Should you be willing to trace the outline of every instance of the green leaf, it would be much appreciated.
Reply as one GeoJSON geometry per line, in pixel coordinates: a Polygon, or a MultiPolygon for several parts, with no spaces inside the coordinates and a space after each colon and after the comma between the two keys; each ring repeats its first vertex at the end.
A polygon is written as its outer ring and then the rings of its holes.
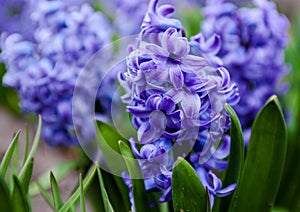
{"type": "MultiPolygon", "coordinates": [[[[59,209],[59,212],[65,212],[67,211],[79,201],[80,195],[80,188],[77,188],[76,190],[63,206],[59,209]]],[[[97,167],[96,166],[92,166],[90,170],[87,175],[83,181],[83,189],[84,193],[86,191],[93,180],[94,179],[97,167]]]]}
{"type": "Polygon", "coordinates": [[[289,210],[285,208],[281,208],[278,207],[274,208],[270,211],[275,212],[289,212],[289,210]]]}
{"type": "Polygon", "coordinates": [[[24,156],[22,166],[24,166],[27,158],[28,158],[29,146],[29,133],[28,126],[26,123],[25,132],[25,138],[26,136],[25,145],[24,156]]]}
{"type": "Polygon", "coordinates": [[[33,171],[34,159],[35,158],[31,158],[29,163],[28,168],[27,168],[23,178],[20,179],[21,182],[25,193],[27,195],[29,188],[29,186],[31,179],[33,171]]]}
{"type": "Polygon", "coordinates": [[[55,177],[51,171],[50,173],[50,177],[51,189],[54,202],[54,205],[57,212],[61,207],[63,204],[63,203],[60,193],[57,182],[55,178],[55,177]]]}
{"type": "Polygon", "coordinates": [[[28,204],[26,196],[24,191],[23,190],[20,182],[16,176],[13,176],[13,187],[11,195],[11,199],[13,207],[13,211],[16,212],[28,212],[29,210],[29,204],[28,204]]]}
{"type": "MultiPolygon", "coordinates": [[[[35,196],[39,194],[40,194],[40,190],[38,184],[44,189],[46,190],[50,189],[51,186],[50,181],[50,175],[48,174],[50,170],[38,178],[35,182],[31,183],[29,188],[29,192],[31,196],[35,196]]],[[[75,161],[72,161],[68,162],[64,162],[55,166],[55,167],[51,169],[52,172],[55,177],[56,175],[56,180],[59,182],[71,171],[77,166],[77,162],[75,161]]]]}
{"type": "Polygon", "coordinates": [[[173,169],[172,180],[172,195],[173,201],[174,211],[190,211],[207,212],[207,198],[206,191],[201,183],[197,174],[190,164],[184,159],[179,157],[176,162],[173,169]]]}
{"type": "Polygon", "coordinates": [[[278,190],[285,161],[287,144],[286,127],[281,109],[278,100],[276,96],[272,96],[263,108],[259,113],[254,122],[246,159],[245,164],[230,206],[230,211],[241,211],[245,212],[249,211],[270,211],[274,203],[278,190]]]}
{"type": "Polygon", "coordinates": [[[0,178],[0,207],[1,211],[8,211],[6,212],[12,211],[12,206],[11,201],[9,195],[9,189],[7,185],[1,177],[0,178]]]}
{"type": "Polygon", "coordinates": [[[86,212],[86,208],[85,201],[84,192],[82,178],[81,172],[79,176],[80,194],[80,200],[81,212],[86,212]]]}
{"type": "Polygon", "coordinates": [[[98,129],[97,134],[97,143],[106,162],[107,163],[108,169],[112,170],[118,174],[120,175],[122,172],[126,170],[126,166],[124,162],[124,160],[120,153],[118,141],[121,140],[125,140],[116,130],[115,128],[108,124],[97,120],[96,121],[98,129]]]}
{"type": "MultiPolygon", "coordinates": [[[[237,183],[241,175],[244,162],[244,142],[241,125],[237,116],[237,115],[233,109],[229,104],[225,104],[225,108],[226,110],[229,114],[231,119],[231,123],[230,134],[231,138],[230,151],[232,154],[229,155],[228,164],[228,168],[227,168],[225,177],[223,182],[223,186],[225,187],[231,184],[236,183],[237,183]]],[[[221,198],[220,199],[220,204],[219,208],[223,211],[227,211],[229,207],[232,197],[232,195],[231,195],[221,198]]]]}
{"type": "Polygon", "coordinates": [[[37,129],[33,143],[33,145],[29,154],[19,174],[19,178],[22,179],[27,171],[30,165],[30,161],[31,159],[34,155],[37,149],[40,138],[41,131],[42,125],[42,119],[40,115],[39,116],[38,125],[37,129]]]}
{"type": "Polygon", "coordinates": [[[13,180],[12,176],[15,175],[17,176],[19,171],[19,155],[20,143],[18,142],[17,141],[16,145],[12,158],[12,160],[10,164],[10,169],[8,173],[7,171],[7,178],[11,180],[11,185],[13,184],[13,180]]]}
{"type": "Polygon", "coordinates": [[[0,167],[0,177],[4,178],[6,174],[8,167],[10,163],[11,159],[16,147],[16,145],[18,141],[20,133],[20,131],[18,131],[14,137],[10,145],[6,151],[6,152],[2,160],[0,167]]]}
{"type": "Polygon", "coordinates": [[[105,184],[105,188],[107,192],[108,197],[115,211],[122,212],[130,211],[129,191],[129,190],[125,183],[124,182],[123,178],[118,176],[114,176],[113,174],[109,173],[104,170],[101,170],[101,174],[104,182],[105,184]]]}
{"type": "Polygon", "coordinates": [[[128,169],[128,171],[132,181],[132,191],[134,199],[134,203],[136,211],[143,211],[147,210],[148,207],[149,209],[148,198],[145,189],[144,183],[143,176],[138,163],[135,159],[130,149],[127,144],[122,141],[119,141],[120,150],[123,156],[128,169]]]}
{"type": "Polygon", "coordinates": [[[114,210],[111,204],[106,191],[103,180],[101,173],[101,171],[99,167],[98,166],[97,171],[100,187],[101,193],[104,206],[106,212],[113,212],[114,210]]]}
{"type": "MultiPolygon", "coordinates": [[[[118,188],[119,194],[122,200],[122,204],[124,204],[123,210],[127,211],[130,210],[130,204],[128,194],[128,188],[124,183],[122,178],[117,176],[121,176],[121,173],[127,170],[127,167],[122,156],[120,152],[118,141],[121,140],[125,140],[125,143],[128,143],[112,126],[103,122],[97,120],[96,122],[98,130],[97,133],[97,143],[99,148],[106,162],[107,167],[103,167],[103,164],[101,164],[101,168],[105,168],[105,170],[113,170],[112,175],[118,175],[116,176],[112,176],[118,188]]],[[[119,209],[115,207],[116,205],[123,206],[119,203],[115,204],[115,196],[111,202],[115,209],[119,209]]],[[[108,192],[108,195],[111,196],[111,192],[108,192]]]]}

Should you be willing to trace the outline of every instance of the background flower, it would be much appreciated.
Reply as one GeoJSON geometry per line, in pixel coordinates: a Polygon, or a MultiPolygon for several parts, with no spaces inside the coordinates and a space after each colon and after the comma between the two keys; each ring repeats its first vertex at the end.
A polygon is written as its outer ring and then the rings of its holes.
{"type": "Polygon", "coordinates": [[[42,132],[43,136],[48,143],[52,145],[73,145],[77,143],[72,120],[72,97],[75,84],[79,73],[90,57],[110,41],[111,33],[111,28],[110,24],[107,20],[100,12],[95,12],[87,3],[80,6],[69,5],[62,1],[40,1],[31,15],[33,24],[37,26],[33,33],[34,41],[28,41],[20,34],[2,34],[2,56],[4,59],[8,70],[3,79],[4,84],[15,88],[19,94],[21,108],[26,112],[31,112],[42,115],[44,127],[42,132]]]}
{"type": "Polygon", "coordinates": [[[249,130],[258,111],[272,94],[283,95],[287,90],[288,86],[282,82],[283,77],[285,76],[289,69],[285,63],[284,52],[289,40],[288,34],[289,22],[285,16],[277,12],[275,3],[267,1],[252,1],[251,7],[239,7],[229,1],[209,1],[207,6],[203,8],[204,20],[201,25],[201,32],[206,39],[215,33],[221,36],[222,42],[221,50],[217,54],[223,61],[225,67],[229,70],[233,80],[238,84],[241,100],[235,108],[241,120],[242,125],[245,130],[245,139],[248,141],[249,130]]]}

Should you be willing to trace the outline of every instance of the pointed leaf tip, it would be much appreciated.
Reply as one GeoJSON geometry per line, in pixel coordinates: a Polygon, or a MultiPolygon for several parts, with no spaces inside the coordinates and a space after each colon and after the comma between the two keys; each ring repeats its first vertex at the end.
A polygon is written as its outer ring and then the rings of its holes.
{"type": "Polygon", "coordinates": [[[210,209],[210,205],[207,206],[207,196],[206,191],[203,186],[197,174],[191,165],[183,158],[179,157],[176,162],[174,166],[172,177],[172,190],[173,206],[175,211],[193,211],[206,212],[208,206],[210,209]]]}

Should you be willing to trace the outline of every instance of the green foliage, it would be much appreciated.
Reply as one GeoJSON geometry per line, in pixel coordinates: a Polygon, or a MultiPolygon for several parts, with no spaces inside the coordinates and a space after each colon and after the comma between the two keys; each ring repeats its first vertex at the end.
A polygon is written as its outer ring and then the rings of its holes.
{"type": "Polygon", "coordinates": [[[18,141],[20,133],[20,131],[18,131],[14,137],[4,156],[1,163],[0,168],[0,175],[3,179],[5,177],[8,167],[10,163],[11,159],[16,147],[16,145],[18,141]]]}
{"type": "Polygon", "coordinates": [[[63,203],[60,193],[57,182],[52,172],[50,172],[50,175],[51,189],[54,202],[55,209],[56,211],[60,209],[63,204],[63,203]]]}
{"type": "Polygon", "coordinates": [[[114,212],[114,210],[111,204],[106,191],[102,176],[100,168],[97,168],[97,172],[99,181],[100,187],[102,198],[104,205],[105,212],[114,212]]]}
{"type": "Polygon", "coordinates": [[[82,207],[80,207],[82,212],[86,212],[85,198],[83,183],[82,176],[80,173],[79,178],[80,194],[80,206],[82,207]]]}
{"type": "MultiPolygon", "coordinates": [[[[11,112],[16,115],[21,115],[21,113],[20,108],[18,103],[19,101],[19,99],[15,91],[11,88],[3,86],[3,85],[4,84],[0,83],[0,105],[11,112]]],[[[4,75],[6,72],[5,65],[2,63],[0,63],[0,81],[2,82],[2,79],[4,75]]]]}
{"type": "Polygon", "coordinates": [[[237,187],[234,193],[230,207],[230,211],[270,211],[274,204],[283,171],[285,160],[287,143],[286,132],[286,128],[283,116],[277,97],[272,96],[262,110],[260,111],[255,120],[253,125],[247,155],[241,176],[238,181],[237,187]]]}
{"type": "MultiPolygon", "coordinates": [[[[230,105],[226,104],[225,107],[230,116],[231,120],[231,126],[230,130],[231,140],[230,152],[235,153],[229,155],[228,164],[228,168],[227,168],[225,177],[223,182],[223,186],[227,186],[231,184],[236,183],[240,177],[244,162],[244,142],[241,125],[237,116],[237,115],[230,105]]],[[[227,211],[229,207],[232,197],[232,193],[231,195],[221,198],[219,208],[223,211],[227,211]]]]}
{"type": "MultiPolygon", "coordinates": [[[[245,160],[244,157],[244,144],[241,126],[236,113],[229,105],[224,105],[231,118],[231,127],[230,131],[231,139],[229,162],[228,168],[224,176],[223,187],[237,182],[237,187],[233,195],[221,199],[213,211],[287,211],[287,208],[273,208],[285,162],[287,143],[286,127],[283,116],[277,97],[273,96],[260,111],[253,125],[251,137],[245,160]]],[[[75,211],[79,204],[81,211],[86,211],[86,191],[91,190],[99,190],[95,193],[96,204],[100,204],[99,210],[107,212],[130,210],[129,191],[122,178],[103,171],[96,165],[92,165],[86,175],[79,175],[79,183],[67,201],[63,202],[58,185],[58,181],[62,180],[69,172],[77,167],[77,161],[65,162],[53,168],[50,174],[46,173],[30,184],[34,163],[34,155],[38,146],[41,129],[41,116],[31,150],[29,151],[28,131],[26,132],[25,155],[20,168],[18,161],[18,141],[20,132],[16,133],[0,165],[0,206],[7,211],[31,211],[31,201],[30,197],[40,194],[53,209],[60,212],[75,211]],[[12,181],[12,186],[8,185],[12,181]]],[[[127,142],[112,126],[101,122],[97,122],[98,129],[97,142],[103,153],[105,159],[115,159],[108,154],[113,153],[121,155],[117,162],[124,164],[125,168],[132,179],[132,192],[134,199],[134,206],[136,211],[192,211],[207,212],[211,211],[208,190],[204,188],[193,167],[183,158],[178,158],[173,168],[172,183],[172,204],[161,204],[157,202],[159,195],[150,192],[146,192],[142,172],[127,142]],[[154,207],[149,207],[153,202],[157,203],[154,207]]],[[[299,199],[300,193],[296,193],[291,201],[294,202],[299,199]]],[[[293,204],[292,211],[297,211],[300,204],[293,204]]]]}
{"type": "Polygon", "coordinates": [[[28,212],[29,210],[29,204],[26,197],[26,193],[25,193],[19,180],[17,176],[13,176],[13,186],[11,194],[11,200],[13,207],[13,211],[16,212],[28,212]]]}
{"type": "Polygon", "coordinates": [[[206,212],[209,207],[210,209],[209,201],[207,201],[207,194],[197,174],[191,165],[186,161],[182,158],[178,158],[174,166],[172,177],[172,195],[174,210],[177,211],[191,211],[206,212]]]}
{"type": "MultiPolygon", "coordinates": [[[[34,162],[33,156],[35,152],[39,142],[42,123],[41,117],[39,117],[39,121],[37,130],[33,144],[32,148],[29,154],[25,153],[24,161],[21,167],[19,167],[19,149],[18,145],[20,133],[19,130],[14,137],[3,158],[0,165],[0,202],[1,210],[6,211],[23,212],[31,211],[31,203],[29,193],[29,186],[31,179],[33,170],[34,162]],[[18,173],[19,168],[20,172],[18,173]],[[10,170],[8,169],[10,166],[10,170]]],[[[28,151],[29,141],[28,136],[26,136],[26,144],[25,151],[28,151]]],[[[26,134],[28,133],[26,130],[26,134]]]]}
{"type": "Polygon", "coordinates": [[[12,211],[12,205],[9,192],[9,189],[7,185],[2,178],[1,176],[0,178],[0,207],[2,211],[12,211]]]}
{"type": "MultiPolygon", "coordinates": [[[[81,191],[80,186],[79,186],[66,202],[58,211],[61,212],[65,212],[69,210],[75,205],[77,205],[77,204],[80,199],[80,195],[81,191]]],[[[94,179],[97,167],[96,166],[92,166],[82,183],[83,188],[83,192],[87,192],[86,191],[93,180],[94,179]]]]}
{"type": "Polygon", "coordinates": [[[293,19],[291,27],[291,34],[290,32],[291,41],[286,51],[286,60],[291,66],[291,71],[288,76],[287,80],[290,84],[290,88],[287,94],[283,98],[285,105],[284,105],[291,113],[291,119],[288,126],[288,141],[287,158],[284,173],[280,187],[279,192],[277,199],[277,204],[284,207],[288,208],[292,210],[300,201],[299,189],[300,185],[299,179],[300,177],[300,166],[294,163],[300,160],[299,150],[300,152],[300,144],[299,140],[300,136],[300,106],[299,108],[300,100],[300,64],[299,60],[300,56],[300,13],[295,13],[296,15],[293,19]]]}
{"type": "MultiPolygon", "coordinates": [[[[40,188],[43,188],[43,190],[46,190],[50,189],[51,186],[50,181],[50,176],[49,174],[50,170],[44,174],[40,176],[40,177],[30,184],[29,191],[30,195],[33,196],[39,195],[41,193],[40,188]]],[[[74,170],[77,166],[77,161],[71,161],[69,162],[64,162],[60,164],[57,165],[51,169],[51,171],[56,178],[57,181],[61,181],[70,171],[74,170]]]]}

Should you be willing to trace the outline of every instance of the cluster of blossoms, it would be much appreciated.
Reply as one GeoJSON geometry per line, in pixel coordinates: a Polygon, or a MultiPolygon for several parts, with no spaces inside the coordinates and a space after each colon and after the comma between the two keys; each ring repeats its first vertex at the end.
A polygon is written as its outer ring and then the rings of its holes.
{"type": "MultiPolygon", "coordinates": [[[[127,111],[132,114],[132,123],[138,131],[138,139],[137,143],[131,138],[131,148],[140,165],[144,178],[146,191],[156,191],[162,194],[159,201],[163,202],[170,201],[172,197],[171,186],[173,165],[178,156],[185,156],[196,170],[203,185],[208,188],[212,207],[214,202],[214,196],[225,196],[234,190],[235,184],[222,189],[222,183],[212,170],[219,171],[226,169],[227,162],[223,160],[229,153],[229,139],[225,137],[222,144],[215,148],[229,126],[229,118],[224,109],[224,103],[234,105],[240,100],[237,91],[237,86],[231,82],[228,71],[221,65],[222,61],[213,54],[222,47],[219,36],[215,35],[206,40],[202,39],[197,47],[192,45],[185,36],[184,30],[179,20],[170,17],[174,11],[173,7],[169,5],[158,6],[158,0],[150,0],[148,11],[144,19],[141,32],[136,47],[130,47],[130,53],[127,58],[127,71],[120,74],[119,79],[126,92],[122,99],[127,105],[127,111]]],[[[131,182],[124,173],[125,182],[131,189],[131,182]]]]}
{"type": "Polygon", "coordinates": [[[87,4],[77,5],[70,5],[63,1],[58,0],[54,1],[48,1],[40,0],[37,4],[31,14],[31,20],[35,28],[33,34],[33,41],[27,40],[21,34],[13,33],[14,34],[3,33],[1,37],[2,58],[4,59],[7,68],[7,72],[3,79],[3,84],[12,87],[17,90],[19,95],[21,108],[26,112],[31,112],[42,115],[43,119],[43,129],[42,134],[46,141],[51,145],[73,145],[77,143],[72,120],[72,97],[77,77],[79,73],[89,59],[111,39],[111,26],[105,17],[100,12],[95,12],[91,6],[87,4]]]}
{"type": "Polygon", "coordinates": [[[283,15],[278,13],[274,3],[264,0],[254,0],[248,2],[249,7],[239,7],[228,0],[211,0],[203,10],[204,20],[201,26],[201,32],[204,36],[204,38],[208,38],[216,33],[221,36],[222,42],[221,49],[216,55],[222,59],[225,67],[229,70],[233,80],[238,84],[241,98],[239,104],[234,107],[240,118],[243,128],[246,129],[244,135],[246,142],[249,140],[251,126],[256,115],[259,110],[270,96],[274,94],[282,95],[287,90],[288,86],[281,82],[283,76],[287,73],[289,69],[285,63],[284,50],[287,45],[289,40],[288,34],[289,20],[283,15]]]}

